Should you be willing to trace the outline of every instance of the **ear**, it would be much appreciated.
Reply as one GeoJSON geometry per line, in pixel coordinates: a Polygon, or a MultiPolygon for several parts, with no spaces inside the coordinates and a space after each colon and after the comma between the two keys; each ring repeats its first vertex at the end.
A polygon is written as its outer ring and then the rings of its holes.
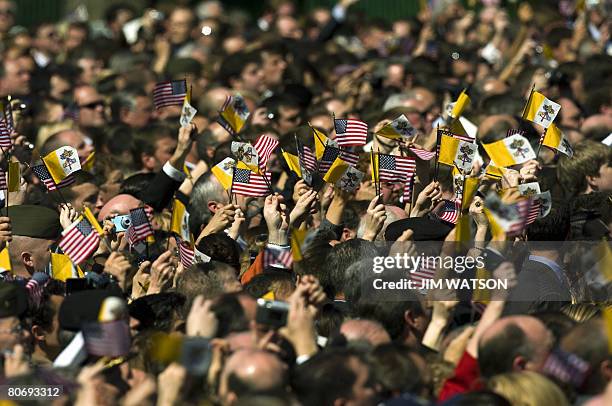
{"type": "Polygon", "coordinates": [[[34,265],[33,258],[32,254],[29,252],[22,252],[21,255],[21,260],[24,265],[29,268],[33,268],[34,265]]]}
{"type": "Polygon", "coordinates": [[[517,356],[513,361],[512,367],[514,372],[521,372],[527,369],[526,367],[528,362],[525,358],[521,356],[517,356]]]}
{"type": "Polygon", "coordinates": [[[155,158],[153,155],[149,155],[145,153],[141,153],[141,161],[142,167],[143,167],[147,169],[151,169],[155,168],[155,158]]]}
{"type": "Polygon", "coordinates": [[[45,341],[45,335],[46,337],[44,330],[38,325],[33,325],[31,329],[31,331],[33,338],[37,341],[45,341]]]}
{"type": "Polygon", "coordinates": [[[207,205],[209,210],[214,214],[218,210],[222,207],[221,206],[217,201],[211,200],[212,201],[208,201],[207,205]]]}
{"type": "Polygon", "coordinates": [[[344,227],[342,231],[341,237],[341,241],[346,241],[351,239],[355,237],[352,236],[353,232],[351,230],[346,227],[344,227]]]}
{"type": "Polygon", "coordinates": [[[607,359],[609,360],[604,360],[600,365],[600,371],[606,382],[612,381],[612,360],[607,359]]]}
{"type": "Polygon", "coordinates": [[[406,310],[404,313],[404,320],[405,324],[409,325],[410,327],[415,328],[416,326],[416,319],[410,310],[406,310]]]}
{"type": "Polygon", "coordinates": [[[119,110],[119,116],[121,120],[124,120],[129,113],[130,113],[130,109],[124,107],[119,110]]]}
{"type": "Polygon", "coordinates": [[[591,189],[596,191],[597,189],[598,191],[598,184],[597,186],[600,177],[599,174],[596,176],[586,176],[587,183],[590,188],[591,189]]]}

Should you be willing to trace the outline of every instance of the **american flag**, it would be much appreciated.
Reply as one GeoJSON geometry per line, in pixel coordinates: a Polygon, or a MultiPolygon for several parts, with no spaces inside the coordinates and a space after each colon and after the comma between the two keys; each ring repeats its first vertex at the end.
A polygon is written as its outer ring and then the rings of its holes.
{"type": "Polygon", "coordinates": [[[183,267],[188,268],[192,266],[194,262],[195,252],[193,248],[190,243],[184,241],[178,237],[175,237],[176,243],[178,248],[179,258],[181,263],[183,267]]]}
{"type": "Polygon", "coordinates": [[[128,322],[124,319],[113,321],[84,323],[82,330],[86,349],[89,354],[99,356],[118,357],[123,356],[128,354],[130,347],[130,331],[128,322]]]}
{"type": "Polygon", "coordinates": [[[416,170],[416,162],[414,158],[404,157],[385,154],[378,154],[378,162],[379,182],[405,182],[416,170]]]}
{"type": "Polygon", "coordinates": [[[3,113],[5,118],[6,126],[7,129],[10,134],[14,131],[14,124],[12,112],[12,107],[11,100],[8,96],[3,102],[3,113]]]}
{"type": "Polygon", "coordinates": [[[367,123],[356,119],[335,119],[334,121],[335,125],[336,137],[335,139],[339,146],[361,146],[366,144],[368,129],[367,123]]]}
{"type": "Polygon", "coordinates": [[[319,166],[319,173],[324,174],[328,171],[332,164],[338,156],[352,167],[356,167],[359,160],[359,154],[350,151],[344,150],[334,147],[326,146],[322,157],[319,166]]]}
{"type": "MultiPolygon", "coordinates": [[[[241,195],[259,197],[267,196],[271,192],[266,181],[263,176],[255,173],[247,169],[238,168],[234,168],[232,184],[232,192],[241,195]]],[[[271,173],[267,172],[265,175],[267,180],[271,179],[271,173]]]]}
{"type": "Polygon", "coordinates": [[[42,301],[43,292],[43,288],[37,280],[33,279],[29,279],[26,284],[25,287],[27,291],[29,300],[35,307],[39,307],[42,301]]]}
{"type": "Polygon", "coordinates": [[[518,129],[509,129],[507,132],[506,138],[511,136],[517,134],[524,136],[525,135],[525,131],[518,129]]]}
{"type": "Polygon", "coordinates": [[[413,172],[404,184],[403,194],[402,197],[402,201],[405,203],[411,203],[414,184],[415,173],[413,172]]]}
{"type": "Polygon", "coordinates": [[[130,226],[127,231],[128,239],[131,245],[137,242],[145,239],[149,236],[153,235],[153,230],[151,226],[147,212],[144,207],[140,207],[135,209],[130,210],[130,216],[131,222],[130,226]]]}
{"type": "Polygon", "coordinates": [[[420,286],[421,282],[426,279],[432,279],[435,275],[436,267],[434,262],[428,260],[430,259],[426,257],[422,257],[422,260],[418,269],[410,272],[411,279],[417,283],[417,286],[420,286]]]}
{"type": "Polygon", "coordinates": [[[507,235],[514,235],[518,234],[523,231],[527,223],[528,218],[532,203],[532,199],[523,199],[516,203],[519,214],[520,221],[513,224],[507,231],[507,235]]]}
{"type": "Polygon", "coordinates": [[[7,172],[0,170],[0,189],[5,190],[9,189],[8,188],[7,177],[7,172]]]}
{"type": "Polygon", "coordinates": [[[62,233],[62,238],[58,245],[62,250],[71,260],[74,264],[78,264],[89,258],[89,256],[95,252],[100,242],[100,236],[87,219],[84,216],[80,221],[73,225],[62,233]]]}
{"type": "Polygon", "coordinates": [[[532,199],[529,211],[527,215],[527,218],[526,225],[530,225],[531,224],[539,217],[541,208],[541,204],[540,200],[536,199],[532,199]]]}
{"type": "Polygon", "coordinates": [[[6,150],[11,148],[12,144],[12,141],[10,136],[10,132],[4,119],[0,119],[0,147],[1,147],[6,150]]]}
{"type": "Polygon", "coordinates": [[[279,144],[279,141],[273,138],[266,135],[262,135],[257,140],[253,147],[257,152],[258,158],[258,164],[261,171],[265,171],[268,159],[272,153],[276,148],[279,144]]]}
{"type": "Polygon", "coordinates": [[[408,149],[422,160],[430,160],[435,157],[435,152],[433,151],[428,151],[412,147],[408,149]]]}
{"type": "Polygon", "coordinates": [[[293,257],[290,249],[274,248],[266,246],[263,253],[263,269],[271,267],[280,268],[291,269],[293,262],[293,257]]]}
{"type": "Polygon", "coordinates": [[[576,388],[580,388],[583,384],[589,372],[590,368],[590,364],[575,354],[556,349],[547,356],[541,371],[546,375],[554,378],[566,384],[569,384],[576,388]]]}
{"type": "Polygon", "coordinates": [[[163,107],[175,105],[182,106],[187,92],[186,81],[184,80],[178,80],[176,81],[169,81],[157,83],[153,91],[153,96],[155,108],[159,109],[163,107]]]}
{"type": "Polygon", "coordinates": [[[301,144],[296,138],[298,156],[301,163],[305,168],[312,172],[316,171],[316,158],[312,151],[309,147],[301,144]]]}
{"type": "Polygon", "coordinates": [[[75,182],[74,174],[69,175],[58,184],[55,183],[45,165],[43,164],[30,167],[34,173],[46,187],[50,191],[54,191],[60,188],[68,186],[75,182]]]}
{"type": "Polygon", "coordinates": [[[456,224],[460,213],[461,201],[457,199],[453,200],[455,201],[445,200],[443,205],[435,214],[439,219],[453,224],[456,224]]]}

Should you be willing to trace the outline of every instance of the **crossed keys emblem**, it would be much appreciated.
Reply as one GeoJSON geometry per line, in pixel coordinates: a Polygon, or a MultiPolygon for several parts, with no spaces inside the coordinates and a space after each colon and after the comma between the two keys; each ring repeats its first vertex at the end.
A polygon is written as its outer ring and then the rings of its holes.
{"type": "Polygon", "coordinates": [[[521,158],[525,158],[525,155],[528,151],[528,149],[523,147],[524,143],[524,140],[519,139],[515,139],[509,146],[513,151],[513,155],[516,156],[520,156],[521,158]]]}
{"type": "Polygon", "coordinates": [[[396,122],[395,127],[398,132],[406,136],[408,136],[412,135],[413,131],[412,125],[411,127],[408,122],[401,120],[403,121],[400,121],[396,122]]]}
{"type": "Polygon", "coordinates": [[[540,116],[540,120],[543,121],[550,121],[551,119],[551,115],[554,114],[554,110],[552,106],[545,103],[542,109],[538,114],[540,116]]]}
{"type": "Polygon", "coordinates": [[[342,180],[342,188],[350,189],[354,188],[358,180],[358,178],[356,174],[352,172],[348,172],[342,180]]]}
{"type": "Polygon", "coordinates": [[[472,159],[471,155],[473,154],[473,150],[467,145],[463,144],[465,145],[461,146],[460,151],[462,155],[458,158],[462,163],[465,166],[466,163],[471,163],[472,159]]]}
{"type": "MultiPolygon", "coordinates": [[[[529,187],[524,190],[524,195],[527,196],[532,196],[537,194],[537,190],[533,188],[529,187]]],[[[538,202],[541,200],[537,200],[538,202]]]]}
{"type": "Polygon", "coordinates": [[[235,98],[234,105],[233,107],[237,114],[241,116],[245,115],[248,112],[246,104],[245,104],[243,99],[239,98],[235,98]]]}
{"type": "Polygon", "coordinates": [[[67,169],[70,170],[72,169],[72,165],[76,163],[77,162],[76,158],[72,158],[72,156],[74,152],[72,150],[68,149],[64,149],[59,157],[63,162],[62,167],[67,169]]]}
{"type": "Polygon", "coordinates": [[[239,160],[247,162],[251,162],[253,159],[255,155],[252,151],[252,149],[250,146],[244,147],[246,146],[242,145],[236,150],[236,155],[238,159],[239,160]]]}
{"type": "Polygon", "coordinates": [[[226,171],[230,169],[235,167],[236,166],[235,162],[230,161],[223,163],[223,170],[226,171]]]}

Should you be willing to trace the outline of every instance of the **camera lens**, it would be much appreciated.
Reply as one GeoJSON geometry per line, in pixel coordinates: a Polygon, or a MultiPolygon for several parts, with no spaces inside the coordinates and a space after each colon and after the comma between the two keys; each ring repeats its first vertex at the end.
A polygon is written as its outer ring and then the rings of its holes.
{"type": "Polygon", "coordinates": [[[127,228],[129,227],[131,223],[131,219],[128,217],[124,217],[121,221],[121,226],[125,228],[127,228]]]}

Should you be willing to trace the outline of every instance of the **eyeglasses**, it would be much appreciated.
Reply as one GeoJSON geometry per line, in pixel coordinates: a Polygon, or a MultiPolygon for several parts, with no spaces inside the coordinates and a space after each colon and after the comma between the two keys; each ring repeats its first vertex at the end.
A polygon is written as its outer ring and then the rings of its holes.
{"type": "Polygon", "coordinates": [[[86,104],[77,106],[80,108],[92,109],[95,109],[100,106],[103,107],[105,107],[105,102],[103,101],[96,101],[86,104]]]}

